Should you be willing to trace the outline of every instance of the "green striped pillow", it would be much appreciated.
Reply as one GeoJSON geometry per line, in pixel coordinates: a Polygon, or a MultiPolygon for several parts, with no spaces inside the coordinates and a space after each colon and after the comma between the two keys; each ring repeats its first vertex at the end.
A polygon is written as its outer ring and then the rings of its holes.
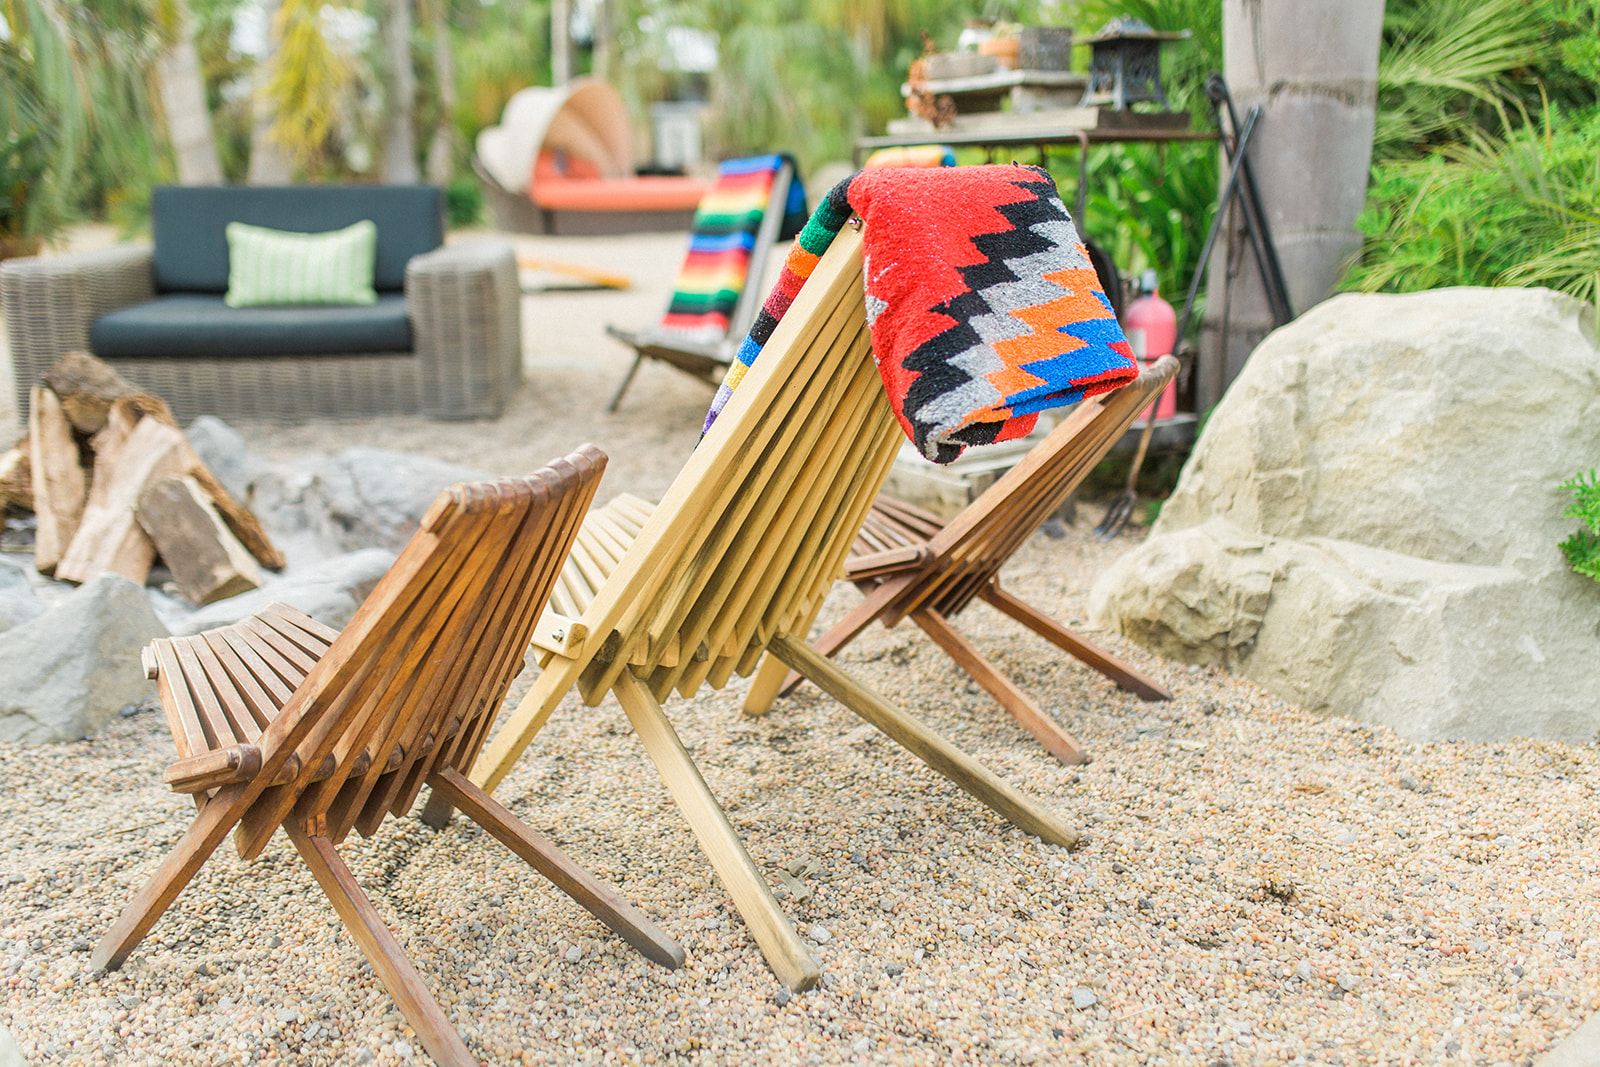
{"type": "Polygon", "coordinates": [[[363,220],[341,230],[310,234],[281,231],[234,222],[225,227],[229,251],[229,284],[224,303],[232,307],[295,304],[375,304],[377,296],[373,286],[377,226],[370,220],[363,220]]]}

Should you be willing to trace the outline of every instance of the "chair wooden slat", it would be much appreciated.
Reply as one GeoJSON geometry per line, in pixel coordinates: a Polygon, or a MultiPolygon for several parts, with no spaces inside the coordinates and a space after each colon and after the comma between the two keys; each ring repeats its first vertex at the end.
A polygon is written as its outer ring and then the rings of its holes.
{"type": "Polygon", "coordinates": [[[244,622],[194,637],[157,640],[150,655],[181,757],[168,769],[168,781],[205,799],[194,823],[95,950],[95,967],[118,967],[226,836],[235,829],[247,858],[282,826],[429,1053],[441,1064],[472,1065],[474,1058],[336,852],[339,839],[355,824],[372,833],[415,773],[483,821],[487,829],[652,959],[676,967],[685,958],[678,944],[461,777],[456,765],[469,762],[511,682],[604,467],[604,455],[587,446],[528,478],[452,488],[435,501],[419,531],[341,634],[288,607],[271,606],[244,622]]]}
{"type": "Polygon", "coordinates": [[[203,725],[201,714],[181,667],[174,643],[170,640],[158,640],[151,645],[158,665],[158,689],[167,718],[170,731],[181,759],[202,755],[211,750],[212,745],[203,725]]]}

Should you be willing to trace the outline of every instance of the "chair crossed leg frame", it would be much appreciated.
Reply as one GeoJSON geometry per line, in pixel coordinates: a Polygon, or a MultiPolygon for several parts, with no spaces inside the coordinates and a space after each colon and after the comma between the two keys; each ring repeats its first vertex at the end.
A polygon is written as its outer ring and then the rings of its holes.
{"type": "MultiPolygon", "coordinates": [[[[1022,726],[1063,764],[1080,765],[1091,761],[1085,747],[979,652],[938,609],[925,605],[911,611],[908,617],[1022,726]]],[[[1171,700],[1171,691],[1072,631],[1033,606],[1003,590],[996,579],[990,579],[977,593],[978,597],[1141,699],[1153,701],[1171,700]]],[[[913,584],[915,576],[891,578],[881,583],[859,582],[866,597],[811,646],[822,657],[832,657],[878,618],[893,626],[894,601],[913,584]]],[[[786,660],[787,672],[775,663],[766,663],[754,680],[744,706],[752,714],[764,714],[774,699],[795,689],[804,674],[786,660]]]]}
{"type": "MultiPolygon", "coordinates": [[[[624,669],[612,689],[681,811],[775,974],[791,990],[800,991],[817,985],[822,970],[778,903],[756,863],[745,848],[650,688],[629,669],[624,669]]],[[[1072,848],[1080,841],[1078,832],[914,717],[899,709],[800,640],[778,635],[766,648],[779,663],[791,666],[929,766],[1024,831],[1055,845],[1072,848]]],[[[524,730],[500,743],[522,750],[539,730],[565,691],[560,670],[546,670],[526,699],[543,702],[524,730]]],[[[439,826],[449,817],[450,798],[437,794],[424,813],[424,820],[439,826]]],[[[477,766],[494,766],[492,751],[477,766]]],[[[483,784],[492,790],[500,781],[492,777],[483,784]]]]}
{"type": "MultiPolygon", "coordinates": [[[[325,826],[308,826],[291,817],[282,826],[341,920],[431,1056],[443,1066],[475,1067],[477,1062],[325,832],[325,826]]],[[[621,897],[454,769],[446,766],[429,775],[428,784],[555,885],[653,962],[674,969],[686,960],[682,946],[621,897]]],[[[238,822],[227,818],[232,801],[245,786],[222,790],[210,800],[149,881],[98,944],[91,957],[91,970],[108,971],[119,968],[238,822]]]]}

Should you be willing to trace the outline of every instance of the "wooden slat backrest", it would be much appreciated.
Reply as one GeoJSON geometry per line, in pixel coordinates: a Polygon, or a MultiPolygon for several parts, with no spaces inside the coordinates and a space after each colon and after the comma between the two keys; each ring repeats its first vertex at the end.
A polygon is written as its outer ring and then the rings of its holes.
{"type": "Polygon", "coordinates": [[[1176,369],[1176,360],[1168,359],[1146,368],[1128,386],[1080,403],[1044,440],[928,541],[931,557],[917,582],[908,587],[908,597],[895,605],[893,622],[926,604],[948,617],[957,613],[990,582],[1015,551],[1056,510],[1169,381],[1176,369]]]}
{"type": "MultiPolygon", "coordinates": [[[[220,791],[217,800],[242,808],[236,838],[242,856],[255,857],[290,812],[341,836],[367,812],[367,803],[381,787],[385,801],[396,801],[396,779],[417,787],[434,767],[468,768],[490,720],[521,663],[528,635],[593,495],[606,459],[597,449],[587,445],[535,475],[448,489],[429,510],[420,529],[342,633],[313,665],[262,735],[263,769],[252,787],[220,791]],[[291,784],[262,789],[292,753],[302,769],[291,784]],[[332,774],[312,780],[329,755],[336,759],[332,774]]],[[[291,663],[300,649],[271,620],[261,625],[281,639],[268,642],[291,663]]]]}
{"type": "Polygon", "coordinates": [[[872,362],[862,296],[860,234],[848,228],[834,240],[713,428],[603,583],[581,620],[588,630],[583,647],[569,663],[582,672],[578,683],[586,701],[597,704],[629,664],[661,699],[672,687],[689,694],[708,678],[721,685],[736,668],[747,674],[767,640],[808,628],[893,460],[896,427],[872,362]]]}

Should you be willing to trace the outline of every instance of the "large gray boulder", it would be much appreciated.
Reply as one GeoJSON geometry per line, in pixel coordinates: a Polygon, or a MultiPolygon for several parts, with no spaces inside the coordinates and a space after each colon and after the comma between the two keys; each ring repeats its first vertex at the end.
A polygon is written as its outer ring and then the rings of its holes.
{"type": "Polygon", "coordinates": [[[103,725],[124,707],[154,697],[155,687],[143,674],[139,652],[151,640],[169,633],[155,614],[143,587],[121,576],[106,573],[57,601],[34,619],[0,633],[0,740],[28,742],[70,741],[97,734],[103,725]]]}
{"type": "Polygon", "coordinates": [[[1170,657],[1224,667],[1312,710],[1385,724],[1412,739],[1543,737],[1589,743],[1600,728],[1600,584],[1572,572],[1557,546],[1577,525],[1561,514],[1570,498],[1558,484],[1600,463],[1600,357],[1588,308],[1547,290],[1461,288],[1406,295],[1347,295],[1328,301],[1266,339],[1215,410],[1150,538],[1107,570],[1090,593],[1091,617],[1170,657]]]}
{"type": "Polygon", "coordinates": [[[255,480],[268,472],[269,466],[251,451],[242,436],[231,425],[212,415],[202,415],[193,420],[184,432],[191,449],[237,501],[249,505],[255,480]]]}
{"type": "Polygon", "coordinates": [[[0,633],[30,620],[43,612],[44,607],[22,565],[0,556],[0,633]]]}
{"type": "Polygon", "coordinates": [[[267,582],[263,587],[193,610],[171,597],[160,601],[160,613],[173,633],[187,635],[236,622],[259,611],[271,602],[285,602],[333,628],[342,629],[396,559],[396,553],[373,547],[300,568],[267,582]]]}
{"type": "Polygon", "coordinates": [[[439,492],[457,482],[485,480],[494,477],[481,471],[422,456],[371,448],[350,448],[332,456],[316,456],[272,467],[253,478],[251,505],[282,547],[292,566],[299,560],[316,560],[377,546],[397,553],[420,526],[420,520],[439,492]]]}

